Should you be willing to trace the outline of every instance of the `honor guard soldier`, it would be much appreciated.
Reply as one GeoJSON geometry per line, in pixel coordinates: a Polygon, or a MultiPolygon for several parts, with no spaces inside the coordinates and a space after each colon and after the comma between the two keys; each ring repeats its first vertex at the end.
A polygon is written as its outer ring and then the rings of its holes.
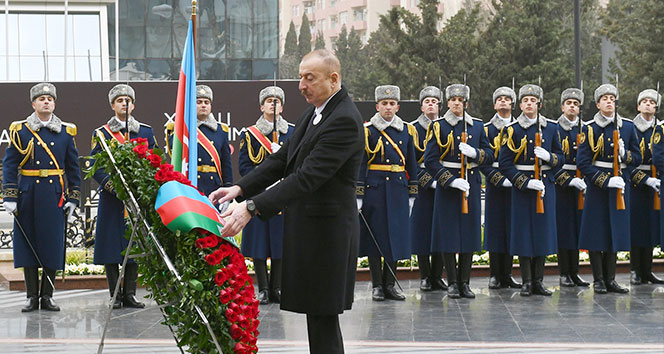
{"type": "Polygon", "coordinates": [[[400,91],[399,87],[391,85],[376,86],[375,95],[377,112],[365,125],[365,151],[357,185],[358,210],[361,208],[359,256],[368,256],[372,283],[372,299],[377,302],[386,299],[405,300],[405,296],[394,287],[397,261],[401,259],[411,259],[411,243],[408,220],[417,192],[417,163],[413,138],[407,126],[397,114],[399,109],[400,91]],[[381,270],[381,256],[384,257],[384,264],[381,270]]]}
{"type": "MultiPolygon", "coordinates": [[[[112,297],[119,275],[119,266],[123,261],[123,251],[128,247],[128,241],[125,237],[126,226],[125,219],[126,213],[123,202],[118,198],[110,180],[109,171],[99,170],[93,176],[94,180],[98,183],[100,192],[95,241],[94,264],[104,264],[110,293],[112,297]]],[[[114,113],[108,122],[94,131],[91,156],[101,152],[102,148],[96,139],[114,140],[121,144],[136,138],[145,138],[148,142],[148,146],[151,150],[155,145],[153,129],[149,125],[138,122],[131,114],[135,103],[135,93],[133,88],[125,84],[118,84],[109,91],[108,97],[110,106],[114,113]]],[[[123,285],[113,305],[114,309],[123,307],[142,308],[146,306],[135,298],[138,266],[133,260],[129,259],[124,270],[124,276],[123,285]]]]}
{"type": "MultiPolygon", "coordinates": [[[[652,142],[652,156],[653,168],[656,168],[657,175],[660,180],[660,189],[661,187],[661,182],[664,177],[664,157],[664,139],[661,138],[664,136],[664,123],[660,123],[655,126],[652,142]]],[[[660,219],[659,242],[659,246],[664,246],[664,221],[664,209],[660,205],[659,215],[660,219]]],[[[661,200],[661,188],[659,195],[661,200]]],[[[661,96],[657,97],[661,100],[661,96]]]]}
{"type": "Polygon", "coordinates": [[[3,162],[3,207],[15,217],[13,233],[13,255],[15,268],[23,268],[27,296],[27,300],[21,311],[28,312],[40,309],[54,311],[60,311],[53,298],[56,270],[64,270],[65,252],[65,228],[66,216],[71,217],[80,200],[80,188],[81,180],[77,150],[74,139],[77,131],[75,124],[63,122],[53,113],[57,97],[55,86],[49,83],[40,83],[30,88],[30,97],[34,111],[27,119],[11,123],[9,131],[11,142],[6,150],[3,162]],[[40,288],[38,270],[42,266],[42,279],[40,288]]]}
{"type": "Polygon", "coordinates": [[[431,124],[424,159],[427,172],[435,179],[436,183],[431,242],[431,251],[442,253],[448,282],[448,296],[452,298],[475,298],[469,284],[472,261],[472,252],[481,251],[481,178],[477,166],[492,163],[494,157],[480,119],[475,118],[464,112],[470,95],[470,87],[460,84],[452,84],[445,89],[448,109],[444,116],[431,124]],[[459,263],[457,268],[455,253],[459,253],[459,263]]]}
{"type": "Polygon", "coordinates": [[[520,88],[518,97],[522,113],[518,117],[515,122],[504,128],[502,146],[499,155],[500,171],[513,183],[510,234],[510,252],[519,256],[520,267],[523,284],[519,295],[526,296],[533,294],[549,296],[553,293],[543,285],[544,268],[546,255],[556,253],[557,243],[554,181],[564,160],[562,152],[556,123],[539,114],[543,98],[543,91],[540,86],[529,84],[520,88]]]}
{"type": "Polygon", "coordinates": [[[660,223],[659,209],[661,208],[659,197],[660,180],[653,174],[652,147],[656,122],[655,113],[661,98],[658,92],[652,89],[643,90],[638,96],[637,105],[639,113],[633,120],[636,131],[636,137],[641,153],[642,161],[632,179],[633,187],[630,192],[630,213],[631,245],[630,254],[631,276],[630,281],[632,285],[646,284],[650,282],[661,285],[664,281],[656,276],[652,271],[652,249],[659,243],[660,223]],[[657,199],[657,206],[654,205],[657,199]]]}
{"type": "Polygon", "coordinates": [[[594,99],[599,110],[591,121],[583,127],[585,138],[579,148],[577,156],[577,165],[588,183],[579,239],[579,247],[588,250],[594,279],[593,287],[595,292],[601,294],[608,292],[627,293],[628,289],[622,287],[615,281],[616,253],[621,250],[629,250],[630,232],[628,203],[630,188],[626,188],[626,181],[631,180],[638,184],[640,181],[632,180],[639,172],[634,168],[642,163],[634,126],[632,122],[619,116],[616,111],[618,91],[614,85],[604,84],[595,89],[594,99]],[[614,131],[619,135],[619,139],[615,139],[614,131]],[[616,150],[619,156],[614,156],[616,150]]]}
{"type": "MultiPolygon", "coordinates": [[[[283,216],[280,214],[267,219],[252,218],[243,230],[241,247],[243,255],[253,259],[259,290],[257,298],[261,304],[267,304],[271,301],[279,304],[281,291],[281,265],[283,242],[283,216]],[[268,256],[271,260],[270,279],[268,283],[267,262],[268,256]]],[[[282,89],[276,86],[269,86],[259,92],[259,103],[262,114],[254,125],[247,128],[243,138],[240,142],[239,171],[241,176],[247,175],[268,158],[271,154],[276,153],[291,135],[294,129],[293,124],[289,123],[280,115],[282,111],[285,97],[282,89]]]]}
{"type": "Polygon", "coordinates": [[[442,98],[440,89],[434,86],[427,86],[419,92],[419,101],[421,105],[421,114],[417,119],[409,123],[408,128],[413,138],[418,165],[418,194],[415,200],[410,218],[410,232],[412,243],[412,252],[417,255],[420,277],[420,289],[424,291],[437,290],[447,290],[447,285],[442,278],[443,268],[442,253],[431,253],[431,241],[435,188],[436,182],[424,167],[424,153],[426,146],[427,131],[431,122],[439,117],[439,105],[442,98]]]}
{"type": "MultiPolygon", "coordinates": [[[[213,91],[208,85],[198,85],[196,88],[197,99],[198,153],[198,171],[197,178],[198,180],[197,189],[207,195],[218,188],[231,186],[233,182],[233,176],[231,154],[228,135],[229,129],[228,125],[217,122],[211,112],[213,97],[213,91]]],[[[174,129],[174,122],[169,122],[166,127],[167,147],[167,151],[170,156],[174,129]]]]}
{"type": "Polygon", "coordinates": [[[500,172],[498,158],[501,146],[502,136],[502,129],[513,121],[512,112],[513,105],[516,100],[516,93],[510,87],[499,87],[494,91],[493,96],[495,115],[483,126],[492,150],[494,161],[491,165],[479,166],[486,179],[485,208],[484,248],[489,252],[490,278],[489,283],[489,289],[508,288],[519,288],[523,285],[516,281],[512,276],[513,255],[510,251],[510,223],[511,193],[512,183],[500,172]]]}
{"type": "Polygon", "coordinates": [[[579,114],[584,98],[583,92],[576,88],[567,88],[561,94],[561,107],[562,113],[558,120],[558,127],[564,159],[561,172],[556,179],[556,207],[558,258],[558,264],[560,276],[559,284],[564,287],[585,286],[590,285],[578,276],[579,268],[579,254],[578,239],[581,222],[581,217],[583,209],[584,193],[587,187],[585,181],[577,174],[576,157],[578,149],[577,145],[581,140],[581,128],[583,123],[579,114]]]}

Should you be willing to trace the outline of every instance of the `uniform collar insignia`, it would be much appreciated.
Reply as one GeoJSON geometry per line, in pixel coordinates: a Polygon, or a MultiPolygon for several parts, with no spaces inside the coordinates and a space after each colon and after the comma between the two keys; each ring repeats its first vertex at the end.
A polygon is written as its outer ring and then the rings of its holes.
{"type": "Polygon", "coordinates": [[[578,124],[578,121],[576,121],[580,118],[577,116],[577,120],[575,120],[573,124],[564,114],[563,115],[562,113],[557,122],[559,126],[563,128],[563,130],[567,131],[571,131],[574,126],[578,124]]]}
{"type": "MultiPolygon", "coordinates": [[[[107,123],[110,129],[114,133],[119,132],[123,127],[120,120],[116,116],[112,116],[107,123]]],[[[127,130],[132,133],[138,133],[140,128],[139,122],[131,115],[127,120],[127,130]]]]}
{"type": "MultiPolygon", "coordinates": [[[[613,124],[613,120],[609,120],[607,119],[598,111],[594,116],[594,117],[593,121],[602,128],[604,128],[609,125],[613,124]]],[[[619,114],[617,114],[618,124],[619,127],[622,127],[622,119],[619,114]]]]}
{"type": "MultiPolygon", "coordinates": [[[[272,133],[274,124],[266,119],[262,114],[257,121],[256,126],[261,133],[266,136],[272,133]]],[[[288,131],[288,122],[280,115],[277,120],[277,131],[281,134],[286,134],[288,131]]]]}
{"type": "MultiPolygon", "coordinates": [[[[516,120],[521,127],[525,129],[527,129],[531,126],[535,124],[537,121],[535,120],[531,120],[523,113],[522,112],[516,120]]],[[[547,124],[547,118],[540,114],[539,116],[540,124],[542,128],[545,128],[547,124]]]]}
{"type": "Polygon", "coordinates": [[[213,131],[217,130],[218,123],[217,122],[214,118],[212,114],[210,114],[203,120],[197,120],[197,127],[199,127],[203,125],[209,128],[213,131]]]}
{"type": "Polygon", "coordinates": [[[394,116],[390,122],[385,121],[377,111],[370,120],[371,124],[375,127],[380,131],[382,131],[389,127],[393,127],[395,129],[400,132],[403,131],[404,125],[403,120],[397,115],[394,116]]]}
{"type": "Polygon", "coordinates": [[[496,113],[491,119],[490,122],[492,124],[499,130],[500,130],[505,126],[513,121],[513,117],[510,116],[510,120],[507,122],[501,117],[496,113]]]}
{"type": "MultiPolygon", "coordinates": [[[[447,110],[443,117],[443,119],[447,121],[451,126],[456,126],[461,120],[461,118],[460,118],[455,115],[449,110],[447,110]]],[[[466,112],[465,117],[466,122],[471,126],[473,125],[473,120],[471,116],[466,112]]]]}
{"type": "Polygon", "coordinates": [[[420,126],[426,130],[427,130],[432,121],[432,120],[427,117],[423,112],[417,119],[416,122],[420,124],[420,126]]]}
{"type": "MultiPolygon", "coordinates": [[[[53,113],[50,121],[44,126],[53,132],[57,133],[61,133],[62,121],[53,113]]],[[[36,113],[32,113],[31,115],[27,117],[26,121],[29,127],[35,132],[40,130],[43,125],[36,113]]]]}
{"type": "Polygon", "coordinates": [[[643,133],[649,129],[654,127],[656,123],[656,119],[655,117],[650,121],[645,120],[641,115],[642,114],[638,114],[633,120],[634,125],[636,126],[639,131],[643,133]]]}

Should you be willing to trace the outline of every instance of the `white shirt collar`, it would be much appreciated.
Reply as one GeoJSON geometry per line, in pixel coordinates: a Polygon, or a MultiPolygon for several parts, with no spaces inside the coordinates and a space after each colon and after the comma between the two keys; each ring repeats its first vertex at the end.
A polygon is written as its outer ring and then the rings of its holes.
{"type": "Polygon", "coordinates": [[[614,116],[613,118],[613,116],[609,117],[605,116],[602,114],[602,115],[605,119],[609,121],[613,121],[614,116]]]}
{"type": "Polygon", "coordinates": [[[113,117],[117,120],[120,125],[121,125],[122,129],[126,129],[127,125],[126,119],[125,121],[124,121],[120,119],[117,116],[113,117]]]}
{"type": "Polygon", "coordinates": [[[315,110],[315,115],[321,115],[323,110],[331,99],[333,97],[340,91],[340,89],[336,91],[319,107],[316,107],[315,110]]]}
{"type": "Polygon", "coordinates": [[[49,117],[49,119],[45,121],[39,120],[41,124],[42,127],[46,127],[52,120],[53,115],[51,114],[49,117]]]}

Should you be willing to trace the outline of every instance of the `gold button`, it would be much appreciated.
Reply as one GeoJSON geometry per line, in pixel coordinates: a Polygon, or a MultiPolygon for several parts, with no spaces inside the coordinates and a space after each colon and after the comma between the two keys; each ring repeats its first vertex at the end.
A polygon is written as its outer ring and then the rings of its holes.
{"type": "Polygon", "coordinates": [[[460,136],[455,137],[458,139],[460,139],[460,136]]]}
{"type": "Polygon", "coordinates": [[[386,181],[389,181],[389,177],[386,177],[386,181]]]}
{"type": "Polygon", "coordinates": [[[39,165],[40,163],[40,161],[36,161],[36,164],[39,165]]]}
{"type": "Polygon", "coordinates": [[[473,172],[471,169],[470,174],[474,174],[474,170],[473,172]]]}
{"type": "Polygon", "coordinates": [[[280,145],[283,145],[283,142],[279,142],[280,145]]]}
{"type": "Polygon", "coordinates": [[[469,134],[468,139],[472,139],[472,135],[470,135],[469,134]]]}
{"type": "Polygon", "coordinates": [[[533,143],[533,140],[529,140],[529,143],[533,143]]]}
{"type": "Polygon", "coordinates": [[[202,162],[202,159],[200,158],[198,158],[198,162],[202,162]]]}
{"type": "Polygon", "coordinates": [[[399,180],[402,180],[402,177],[400,175],[399,180]]]}
{"type": "Polygon", "coordinates": [[[200,179],[200,175],[198,175],[197,178],[200,179]]]}
{"type": "Polygon", "coordinates": [[[402,141],[400,139],[399,144],[402,144],[402,141]]]}
{"type": "Polygon", "coordinates": [[[49,183],[51,183],[52,185],[53,181],[54,180],[49,179],[49,183]]]}
{"type": "Polygon", "coordinates": [[[52,165],[53,165],[53,161],[49,161],[49,164],[52,165]]]}
{"type": "Polygon", "coordinates": [[[50,145],[53,146],[54,146],[54,142],[51,142],[50,145]]]}
{"type": "Polygon", "coordinates": [[[40,182],[40,181],[38,178],[35,183],[39,184],[40,182]]]}
{"type": "Polygon", "coordinates": [[[388,159],[386,159],[386,162],[389,163],[391,161],[388,159]]]}
{"type": "Polygon", "coordinates": [[[210,179],[213,180],[213,176],[210,176],[210,179]]]}
{"type": "Polygon", "coordinates": [[[542,142],[545,142],[545,140],[546,139],[542,138],[542,142]]]}

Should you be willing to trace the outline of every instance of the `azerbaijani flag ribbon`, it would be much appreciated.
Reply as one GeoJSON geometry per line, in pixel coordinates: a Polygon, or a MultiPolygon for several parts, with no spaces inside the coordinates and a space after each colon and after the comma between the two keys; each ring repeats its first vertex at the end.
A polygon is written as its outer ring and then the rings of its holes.
{"type": "MultiPolygon", "coordinates": [[[[210,202],[207,197],[201,195],[196,188],[175,181],[171,181],[164,184],[159,188],[155,204],[155,209],[160,216],[164,225],[170,230],[174,232],[188,232],[195,228],[202,228],[218,236],[221,235],[224,223],[218,211],[210,202]]],[[[237,247],[237,244],[233,237],[226,238],[226,240],[237,247]]]]}
{"type": "Polygon", "coordinates": [[[172,154],[172,162],[175,170],[180,172],[187,176],[193,185],[197,187],[197,121],[195,57],[193,39],[192,21],[190,19],[183,55],[177,93],[175,125],[172,154]]]}

